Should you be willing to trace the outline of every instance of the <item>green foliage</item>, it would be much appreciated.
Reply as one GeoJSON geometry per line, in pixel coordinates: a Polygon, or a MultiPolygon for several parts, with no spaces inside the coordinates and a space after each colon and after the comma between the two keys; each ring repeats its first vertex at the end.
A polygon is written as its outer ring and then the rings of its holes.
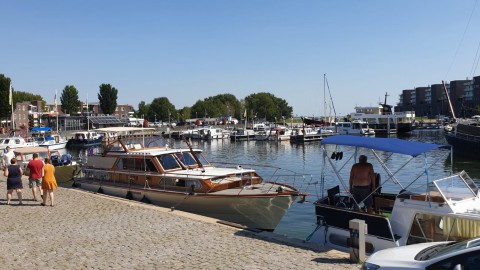
{"type": "Polygon", "coordinates": [[[148,117],[148,119],[155,119],[160,120],[164,122],[173,121],[176,119],[176,110],[174,105],[170,103],[170,101],[165,97],[161,97],[159,98],[155,98],[149,106],[148,117]]]}
{"type": "Polygon", "coordinates": [[[293,108],[283,99],[278,98],[273,95],[269,93],[262,92],[249,95],[245,99],[245,104],[248,118],[263,119],[267,121],[281,121],[282,117],[289,118],[293,111],[293,108]]]}
{"type": "MultiPolygon", "coordinates": [[[[0,118],[11,118],[11,107],[12,107],[9,103],[9,91],[11,79],[6,77],[2,74],[0,74],[0,118]]],[[[36,100],[42,101],[43,105],[45,102],[41,95],[36,95],[31,93],[20,91],[15,91],[12,87],[12,98],[13,106],[15,109],[16,103],[26,101],[38,101],[36,100]]]]}
{"type": "Polygon", "coordinates": [[[135,116],[138,118],[148,116],[149,112],[149,106],[147,103],[146,105],[144,101],[141,101],[138,106],[138,110],[135,112],[135,116]]]}
{"type": "Polygon", "coordinates": [[[36,95],[31,93],[20,91],[14,91],[13,94],[13,100],[15,105],[17,102],[30,101],[35,101],[39,100],[43,102],[46,102],[42,99],[44,98],[40,95],[36,95]]]}
{"type": "Polygon", "coordinates": [[[11,80],[10,78],[4,76],[4,74],[0,74],[0,118],[4,119],[5,118],[10,118],[11,116],[11,105],[9,105],[9,91],[11,80]]]}
{"type": "Polygon", "coordinates": [[[228,116],[230,115],[235,117],[240,118],[241,112],[241,104],[234,95],[230,94],[220,94],[215,96],[207,98],[203,100],[199,100],[192,106],[191,111],[191,117],[197,117],[201,118],[206,117],[213,117],[228,116]]]}
{"type": "Polygon", "coordinates": [[[188,119],[192,118],[191,114],[192,110],[191,107],[185,106],[185,107],[179,110],[178,112],[179,116],[179,120],[182,121],[186,121],[184,120],[188,119]]]}
{"type": "Polygon", "coordinates": [[[480,114],[480,105],[477,105],[475,108],[475,113],[473,114],[478,115],[480,114]]]}
{"type": "Polygon", "coordinates": [[[114,114],[117,104],[117,100],[118,90],[114,87],[113,87],[109,84],[101,84],[99,88],[100,88],[98,95],[100,106],[101,111],[105,114],[114,114]]]}
{"type": "Polygon", "coordinates": [[[80,108],[81,103],[78,96],[78,92],[76,88],[72,85],[67,85],[63,90],[61,95],[60,98],[60,102],[62,106],[62,112],[67,113],[71,115],[76,115],[80,108]]]}

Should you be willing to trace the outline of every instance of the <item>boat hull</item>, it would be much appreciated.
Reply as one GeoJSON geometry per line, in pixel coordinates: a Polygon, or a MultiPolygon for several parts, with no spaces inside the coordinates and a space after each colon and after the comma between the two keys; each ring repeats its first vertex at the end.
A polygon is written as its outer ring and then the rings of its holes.
{"type": "Polygon", "coordinates": [[[62,143],[46,144],[41,144],[38,146],[43,147],[44,147],[50,150],[54,150],[63,149],[66,147],[67,143],[68,142],[60,142],[62,143]]]}
{"type": "Polygon", "coordinates": [[[102,144],[102,137],[95,139],[72,139],[68,140],[67,144],[67,148],[77,149],[82,148],[86,148],[92,146],[97,146],[102,144]]]}
{"type": "Polygon", "coordinates": [[[456,156],[460,156],[480,160],[480,137],[476,136],[472,136],[459,134],[455,134],[454,132],[446,132],[445,137],[448,143],[453,146],[453,154],[456,156]]]}
{"type": "Polygon", "coordinates": [[[114,196],[133,199],[139,201],[147,201],[153,204],[160,206],[193,213],[239,224],[252,228],[273,231],[296,198],[293,194],[277,195],[221,195],[198,193],[191,194],[179,192],[172,192],[163,190],[139,188],[129,188],[121,186],[110,185],[94,181],[83,180],[74,182],[76,186],[89,191],[102,193],[114,196]]]}

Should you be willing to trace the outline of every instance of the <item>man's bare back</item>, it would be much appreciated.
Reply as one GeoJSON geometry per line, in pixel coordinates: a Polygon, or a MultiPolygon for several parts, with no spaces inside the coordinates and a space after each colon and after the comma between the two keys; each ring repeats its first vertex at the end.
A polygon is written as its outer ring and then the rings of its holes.
{"type": "Polygon", "coordinates": [[[350,174],[350,185],[353,186],[369,186],[373,181],[374,177],[374,173],[372,164],[368,163],[357,163],[352,166],[352,168],[350,174]]]}

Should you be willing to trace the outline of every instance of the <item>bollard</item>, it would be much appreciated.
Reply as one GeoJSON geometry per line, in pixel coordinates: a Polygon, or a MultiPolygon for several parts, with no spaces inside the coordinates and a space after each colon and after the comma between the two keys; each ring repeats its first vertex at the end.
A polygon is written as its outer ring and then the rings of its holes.
{"type": "Polygon", "coordinates": [[[353,219],[349,221],[349,225],[350,237],[348,238],[348,242],[350,257],[350,262],[360,263],[365,261],[365,236],[367,233],[367,225],[364,220],[357,219],[353,219]]]}

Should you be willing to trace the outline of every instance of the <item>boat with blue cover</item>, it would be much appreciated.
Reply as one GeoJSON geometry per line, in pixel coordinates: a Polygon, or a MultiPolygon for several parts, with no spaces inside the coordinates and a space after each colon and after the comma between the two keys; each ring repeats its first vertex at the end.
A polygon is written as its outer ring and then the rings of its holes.
{"type": "Polygon", "coordinates": [[[425,242],[453,240],[461,240],[480,236],[480,205],[479,188],[466,172],[452,173],[448,176],[432,180],[429,170],[435,163],[444,161],[451,153],[450,146],[402,140],[394,138],[375,138],[344,135],[326,137],[321,143],[323,153],[324,167],[322,175],[322,190],[327,192],[314,203],[317,220],[317,227],[308,238],[308,241],[348,252],[350,240],[349,221],[353,219],[364,220],[367,225],[366,244],[366,252],[371,253],[387,248],[425,242]],[[349,190],[349,170],[360,153],[367,155],[376,170],[382,171],[376,178],[376,188],[370,191],[374,204],[375,213],[353,210],[362,207],[364,201],[355,201],[349,190]],[[331,151],[344,153],[342,149],[348,150],[351,156],[343,155],[343,159],[331,159],[331,151]],[[325,178],[328,170],[336,180],[332,186],[326,187],[325,178]],[[418,172],[417,177],[410,179],[403,179],[411,176],[413,172],[418,172]],[[381,192],[387,186],[390,192],[381,192]],[[404,164],[399,164],[399,160],[405,160],[404,164]]]}

